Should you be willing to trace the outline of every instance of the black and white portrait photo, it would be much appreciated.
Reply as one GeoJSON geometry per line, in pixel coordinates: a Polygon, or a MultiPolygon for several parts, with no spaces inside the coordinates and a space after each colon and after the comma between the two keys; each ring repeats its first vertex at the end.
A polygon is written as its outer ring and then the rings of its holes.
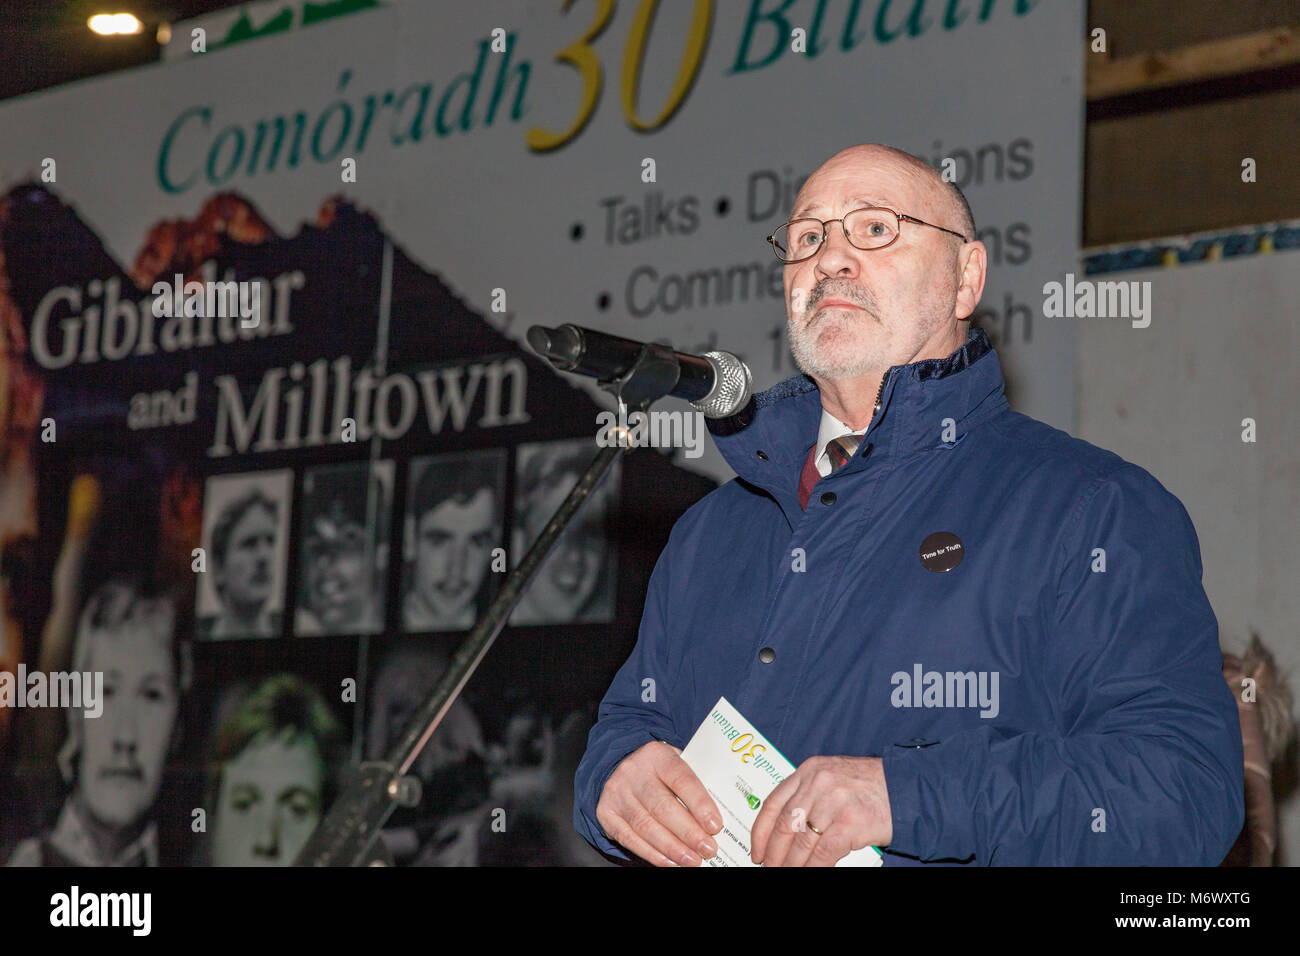
{"type": "Polygon", "coordinates": [[[388,566],[390,514],[394,469],[391,460],[326,466],[308,469],[304,475],[299,513],[301,517],[297,607],[295,613],[296,635],[375,634],[383,628],[384,583],[388,566]]]}
{"type": "Polygon", "coordinates": [[[155,814],[167,761],[178,736],[182,669],[175,639],[176,609],[174,597],[137,577],[122,577],[103,584],[90,595],[77,623],[72,664],[78,674],[102,673],[102,705],[98,714],[88,714],[78,707],[66,708],[67,736],[58,753],[58,768],[70,791],[51,829],[18,845],[7,862],[10,866],[159,866],[159,840],[155,814]]]}
{"type": "Polygon", "coordinates": [[[282,470],[244,474],[216,476],[208,479],[203,507],[203,544],[206,552],[207,570],[198,576],[196,639],[209,639],[278,637],[284,597],[284,577],[287,549],[291,471],[282,470]]]}
{"type": "Polygon", "coordinates": [[[405,631],[453,631],[470,629],[491,595],[493,583],[493,552],[500,547],[498,569],[504,569],[503,533],[506,455],[501,449],[482,452],[417,459],[412,462],[405,534],[405,583],[402,610],[405,631]]]}
{"type": "MultiPolygon", "coordinates": [[[[608,521],[616,503],[621,468],[617,462],[579,511],[529,585],[509,621],[513,625],[606,622],[612,618],[616,560],[609,544],[608,521]]],[[[518,446],[517,452],[514,527],[512,555],[516,562],[520,560],[572,489],[597,452],[594,440],[578,439],[518,446]]]]}

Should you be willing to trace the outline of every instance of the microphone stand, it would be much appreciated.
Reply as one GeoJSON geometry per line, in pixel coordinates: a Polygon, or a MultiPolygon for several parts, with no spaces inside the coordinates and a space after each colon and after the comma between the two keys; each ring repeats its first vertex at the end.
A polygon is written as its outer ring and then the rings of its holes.
{"type": "MultiPolygon", "coordinates": [[[[617,433],[613,444],[602,447],[519,564],[507,576],[501,588],[452,659],[449,666],[382,761],[362,762],[352,783],[341,793],[302,849],[294,865],[331,866],[383,865],[382,855],[372,850],[384,824],[397,805],[413,807],[421,800],[421,780],[408,772],[489,650],[526,589],[565,529],[627,447],[628,433],[616,425],[610,430],[617,433]]],[[[680,371],[670,349],[649,343],[626,374],[598,384],[615,396],[619,404],[619,421],[626,421],[627,409],[643,411],[674,388],[680,371]]]]}

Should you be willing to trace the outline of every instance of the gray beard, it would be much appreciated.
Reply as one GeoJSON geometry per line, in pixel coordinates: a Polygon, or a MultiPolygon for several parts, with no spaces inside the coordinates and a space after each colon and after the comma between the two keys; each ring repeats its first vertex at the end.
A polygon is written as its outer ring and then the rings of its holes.
{"type": "Polygon", "coordinates": [[[860,377],[879,365],[877,357],[870,354],[859,354],[847,363],[844,359],[832,360],[821,353],[816,344],[816,336],[820,330],[810,330],[805,323],[797,332],[792,322],[788,324],[788,333],[792,355],[801,371],[813,378],[831,380],[860,377]]]}

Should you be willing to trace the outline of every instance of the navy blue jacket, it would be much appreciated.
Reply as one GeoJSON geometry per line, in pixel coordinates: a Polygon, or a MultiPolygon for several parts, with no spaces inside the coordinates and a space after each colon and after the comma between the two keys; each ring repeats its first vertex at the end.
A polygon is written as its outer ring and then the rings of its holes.
{"type": "Polygon", "coordinates": [[[818,483],[804,512],[797,498],[798,478],[817,433],[822,407],[815,383],[800,375],[757,395],[748,426],[713,438],[738,477],[707,495],[678,520],[652,575],[637,644],[604,697],[575,781],[575,826],[598,849],[626,858],[596,822],[595,807],[607,779],[622,758],[655,738],[683,747],[719,697],[724,695],[795,765],[814,755],[881,756],[894,826],[885,865],[937,861],[1017,865],[1217,865],[1244,824],[1242,745],[1235,701],[1221,674],[1217,621],[1205,595],[1197,536],[1183,506],[1152,475],[1112,454],[1008,409],[998,357],[978,328],[953,356],[889,369],[872,422],[853,460],[818,483]],[[931,570],[921,559],[922,541],[936,531],[957,536],[962,560],[949,571],[931,570]]]}

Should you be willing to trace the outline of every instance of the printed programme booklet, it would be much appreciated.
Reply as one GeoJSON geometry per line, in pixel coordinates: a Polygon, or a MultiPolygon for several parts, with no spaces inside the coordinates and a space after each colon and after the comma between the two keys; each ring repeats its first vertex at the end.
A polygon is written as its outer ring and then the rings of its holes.
{"type": "MultiPolygon", "coordinates": [[[[720,698],[681,754],[711,795],[723,815],[723,830],[714,837],[719,852],[704,862],[713,867],[755,867],[750,857],[752,826],[763,803],[778,784],[796,770],[725,698],[720,698]]],[[[835,865],[875,867],[883,865],[882,852],[871,846],[850,852],[835,865]]]]}

